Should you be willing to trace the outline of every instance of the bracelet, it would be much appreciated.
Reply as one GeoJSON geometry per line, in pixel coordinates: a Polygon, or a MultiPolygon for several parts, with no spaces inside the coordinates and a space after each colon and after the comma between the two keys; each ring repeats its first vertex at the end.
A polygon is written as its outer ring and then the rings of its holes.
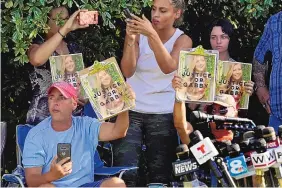
{"type": "Polygon", "coordinates": [[[58,32],[63,38],[65,38],[67,37],[63,35],[60,31],[59,29],[58,32]]]}

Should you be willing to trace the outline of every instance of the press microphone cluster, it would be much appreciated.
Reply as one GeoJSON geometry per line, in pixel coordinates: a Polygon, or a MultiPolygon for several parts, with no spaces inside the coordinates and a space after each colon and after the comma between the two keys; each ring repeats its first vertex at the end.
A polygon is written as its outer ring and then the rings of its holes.
{"type": "Polygon", "coordinates": [[[219,154],[217,150],[214,145],[208,137],[204,138],[200,132],[200,131],[197,130],[192,133],[191,133],[189,137],[190,137],[192,147],[190,147],[190,149],[193,155],[196,159],[199,165],[207,165],[209,169],[211,169],[215,175],[217,179],[221,184],[224,187],[236,187],[235,183],[234,182],[227,169],[227,167],[224,162],[220,157],[215,157],[219,154]]]}

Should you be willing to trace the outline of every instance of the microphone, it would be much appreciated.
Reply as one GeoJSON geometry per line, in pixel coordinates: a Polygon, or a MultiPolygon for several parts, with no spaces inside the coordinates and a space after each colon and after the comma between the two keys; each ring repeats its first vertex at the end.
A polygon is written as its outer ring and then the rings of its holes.
{"type": "Polygon", "coordinates": [[[216,121],[226,122],[235,123],[249,123],[253,125],[255,128],[255,125],[252,120],[245,118],[238,118],[228,117],[216,115],[212,115],[206,114],[200,111],[193,111],[190,116],[190,119],[191,123],[203,122],[216,121]]]}
{"type": "MultiPolygon", "coordinates": [[[[175,176],[182,176],[184,177],[180,179],[184,179],[184,181],[191,181],[195,178],[191,177],[191,174],[191,173],[196,171],[198,169],[198,165],[196,161],[192,159],[189,158],[189,152],[188,148],[186,144],[180,144],[176,149],[177,161],[172,163],[173,171],[175,176]],[[188,176],[189,174],[190,176],[188,176]]],[[[192,175],[194,175],[193,173],[192,175]]]]}
{"type": "Polygon", "coordinates": [[[263,125],[259,125],[257,126],[256,126],[254,130],[255,134],[255,138],[260,139],[258,138],[263,138],[263,129],[266,127],[263,125]]]}
{"type": "Polygon", "coordinates": [[[271,142],[276,141],[276,136],[275,131],[273,127],[265,127],[263,130],[263,137],[266,141],[267,143],[271,142]]]}
{"type": "Polygon", "coordinates": [[[252,162],[255,169],[256,175],[255,179],[259,187],[265,187],[264,170],[268,168],[270,164],[269,157],[269,153],[267,150],[267,146],[266,142],[264,138],[259,138],[261,139],[256,140],[254,144],[256,152],[257,153],[252,153],[251,156],[252,162]]]}
{"type": "Polygon", "coordinates": [[[224,157],[228,156],[229,155],[228,152],[228,148],[231,144],[231,141],[230,140],[226,140],[228,141],[220,142],[217,141],[213,142],[213,143],[219,153],[219,156],[224,157]]]}
{"type": "Polygon", "coordinates": [[[243,153],[240,153],[240,146],[237,144],[233,144],[229,147],[228,148],[229,154],[230,155],[225,158],[229,171],[230,175],[236,179],[240,179],[244,177],[248,177],[245,175],[248,175],[248,169],[245,157],[243,153]]]}
{"type": "Polygon", "coordinates": [[[225,169],[225,173],[229,174],[226,167],[222,161],[221,162],[219,157],[215,162],[214,157],[219,154],[215,147],[211,141],[210,138],[206,137],[205,140],[200,132],[201,131],[196,130],[189,135],[191,141],[192,147],[190,147],[190,149],[197,161],[200,165],[207,164],[209,167],[214,173],[216,177],[223,187],[236,187],[236,186],[232,178],[230,176],[230,179],[225,180],[225,179],[222,173],[219,169],[218,164],[220,165],[220,169],[224,171],[225,169]]]}
{"type": "Polygon", "coordinates": [[[280,125],[278,129],[278,136],[281,140],[282,136],[282,125],[280,125]]]}
{"type": "Polygon", "coordinates": [[[255,152],[254,151],[254,144],[253,144],[255,140],[254,141],[255,132],[253,131],[248,131],[243,134],[243,139],[239,144],[241,151],[243,154],[244,155],[248,170],[248,172],[244,174],[233,177],[236,179],[240,179],[251,176],[255,175],[255,171],[253,166],[252,164],[251,157],[251,153],[255,152]]]}

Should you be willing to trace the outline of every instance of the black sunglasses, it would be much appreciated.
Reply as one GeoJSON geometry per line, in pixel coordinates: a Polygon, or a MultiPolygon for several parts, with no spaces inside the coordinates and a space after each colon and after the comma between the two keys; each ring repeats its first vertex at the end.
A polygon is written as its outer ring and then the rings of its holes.
{"type": "MultiPolygon", "coordinates": [[[[219,111],[220,116],[221,115],[225,115],[228,111],[228,108],[223,106],[220,106],[219,111]]],[[[215,114],[216,113],[215,109],[212,109],[212,114],[215,114]]]]}

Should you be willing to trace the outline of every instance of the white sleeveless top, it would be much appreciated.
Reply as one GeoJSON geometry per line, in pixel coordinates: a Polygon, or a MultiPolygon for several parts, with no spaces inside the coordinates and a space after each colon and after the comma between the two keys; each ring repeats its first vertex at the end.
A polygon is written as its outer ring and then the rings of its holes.
{"type": "MultiPolygon", "coordinates": [[[[139,46],[139,58],[138,58],[136,70],[133,76],[127,79],[127,81],[135,92],[136,96],[136,105],[133,111],[144,113],[161,114],[172,113],[175,99],[175,92],[171,84],[175,71],[169,74],[164,74],[161,70],[156,60],[154,53],[150,48],[148,43],[148,39],[146,36],[140,35],[139,46]]],[[[177,29],[173,35],[164,45],[168,52],[171,53],[175,42],[182,33],[183,35],[183,31],[177,29]]]]}

